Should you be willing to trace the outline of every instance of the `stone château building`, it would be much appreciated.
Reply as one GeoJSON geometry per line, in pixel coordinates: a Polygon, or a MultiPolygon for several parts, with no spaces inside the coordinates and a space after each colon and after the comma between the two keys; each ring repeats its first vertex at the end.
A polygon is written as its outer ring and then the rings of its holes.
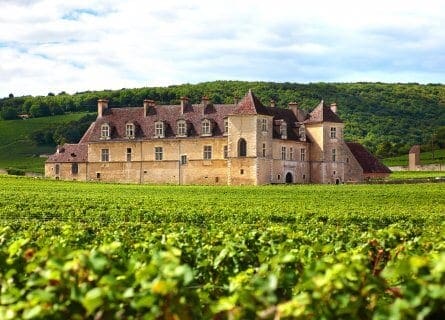
{"type": "Polygon", "coordinates": [[[387,175],[390,171],[359,144],[345,142],[343,138],[344,124],[338,116],[336,104],[326,105],[322,102],[309,114],[299,108],[298,103],[290,103],[287,109],[276,107],[273,100],[270,106],[264,106],[250,90],[243,99],[232,104],[214,104],[205,96],[200,104],[190,104],[186,97],[181,98],[181,105],[157,105],[153,100],[144,100],[143,107],[123,108],[109,108],[107,100],[98,100],[98,115],[78,144],[66,144],[58,148],[56,153],[50,156],[45,165],[45,176],[56,179],[71,180],[160,184],[250,185],[258,185],[274,183],[329,183],[360,182],[367,178],[387,175]]]}

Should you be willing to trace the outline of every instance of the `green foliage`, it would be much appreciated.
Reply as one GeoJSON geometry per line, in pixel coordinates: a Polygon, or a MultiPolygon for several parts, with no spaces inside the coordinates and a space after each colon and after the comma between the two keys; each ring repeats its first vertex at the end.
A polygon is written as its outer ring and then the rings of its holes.
{"type": "Polygon", "coordinates": [[[6,170],[7,174],[12,175],[23,176],[25,175],[25,171],[21,169],[13,168],[7,168],[6,170]]]}
{"type": "Polygon", "coordinates": [[[203,95],[207,95],[215,103],[233,103],[235,96],[242,97],[250,88],[266,104],[273,98],[279,107],[286,107],[289,102],[297,101],[304,110],[312,110],[323,98],[326,103],[337,102],[339,106],[339,114],[346,124],[345,135],[347,139],[361,142],[374,152],[379,151],[384,156],[402,153],[414,144],[428,144],[434,131],[445,125],[445,85],[439,85],[364,83],[312,83],[308,84],[230,81],[216,81],[196,84],[187,84],[165,87],[152,87],[146,88],[80,92],[73,95],[63,94],[40,97],[16,97],[0,99],[0,110],[10,105],[21,113],[30,113],[35,116],[77,111],[95,112],[97,108],[97,99],[108,98],[111,105],[116,107],[141,106],[144,99],[152,99],[161,104],[179,103],[179,98],[185,95],[189,97],[192,103],[198,103],[203,95]]]}
{"type": "MultiPolygon", "coordinates": [[[[78,113],[76,114],[69,114],[49,117],[35,118],[24,120],[19,119],[7,121],[0,120],[0,168],[6,168],[11,167],[21,169],[27,172],[32,172],[43,173],[45,158],[40,158],[39,154],[51,154],[55,152],[55,145],[53,141],[54,130],[58,127],[62,127],[68,123],[78,120],[87,115],[84,113],[78,113]]],[[[79,130],[84,130],[82,129],[79,124],[79,130]]]]}
{"type": "Polygon", "coordinates": [[[143,186],[49,181],[5,176],[0,178],[0,201],[2,226],[0,230],[0,319],[344,319],[435,319],[444,317],[445,245],[445,201],[443,186],[436,184],[410,185],[380,185],[229,187],[195,187],[143,186]]]}

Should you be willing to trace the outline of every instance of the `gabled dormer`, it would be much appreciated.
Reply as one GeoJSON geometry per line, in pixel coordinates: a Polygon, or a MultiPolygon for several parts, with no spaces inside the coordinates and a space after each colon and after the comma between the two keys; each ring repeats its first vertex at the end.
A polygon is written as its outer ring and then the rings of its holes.
{"type": "Polygon", "coordinates": [[[107,123],[103,123],[101,126],[100,135],[100,139],[103,140],[109,140],[111,137],[111,128],[109,124],[107,123]]]}

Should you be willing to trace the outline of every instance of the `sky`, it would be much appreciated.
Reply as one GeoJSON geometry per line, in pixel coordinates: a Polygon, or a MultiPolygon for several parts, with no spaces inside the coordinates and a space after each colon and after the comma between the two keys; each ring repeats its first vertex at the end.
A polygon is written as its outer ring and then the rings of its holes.
{"type": "Polygon", "coordinates": [[[365,1],[331,0],[275,0],[271,1],[233,0],[216,1],[208,0],[160,0],[154,1],[144,0],[0,0],[0,96],[45,95],[64,91],[68,93],[96,90],[160,86],[221,80],[239,80],[307,83],[314,82],[398,82],[445,83],[445,0],[372,0],[365,1]]]}

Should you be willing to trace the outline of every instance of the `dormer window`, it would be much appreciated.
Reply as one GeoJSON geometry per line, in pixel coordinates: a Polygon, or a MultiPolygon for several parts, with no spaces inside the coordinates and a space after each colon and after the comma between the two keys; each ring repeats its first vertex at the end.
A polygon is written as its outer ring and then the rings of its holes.
{"type": "Polygon", "coordinates": [[[158,138],[164,138],[165,136],[165,129],[164,122],[160,121],[156,121],[158,122],[155,122],[155,137],[158,138]]]}
{"type": "Polygon", "coordinates": [[[306,141],[306,135],[305,126],[303,125],[302,124],[299,128],[299,136],[301,141],[306,141]]]}
{"type": "Polygon", "coordinates": [[[224,135],[227,135],[229,130],[229,125],[228,118],[224,118],[224,135]]]}
{"type": "Polygon", "coordinates": [[[104,140],[106,140],[110,139],[110,128],[109,124],[106,123],[101,125],[101,134],[100,138],[104,140]]]}
{"type": "Polygon", "coordinates": [[[280,126],[280,131],[281,139],[287,139],[287,126],[286,122],[282,121],[282,122],[280,126]]]}
{"type": "Polygon", "coordinates": [[[210,120],[206,119],[205,118],[202,122],[201,135],[204,136],[211,136],[211,124],[210,120]]]}
{"type": "Polygon", "coordinates": [[[177,123],[177,136],[180,137],[186,137],[187,135],[187,124],[185,120],[179,120],[177,123]]]}
{"type": "Polygon", "coordinates": [[[134,139],[135,137],[135,125],[132,123],[127,123],[126,126],[126,137],[129,139],[134,139]]]}

